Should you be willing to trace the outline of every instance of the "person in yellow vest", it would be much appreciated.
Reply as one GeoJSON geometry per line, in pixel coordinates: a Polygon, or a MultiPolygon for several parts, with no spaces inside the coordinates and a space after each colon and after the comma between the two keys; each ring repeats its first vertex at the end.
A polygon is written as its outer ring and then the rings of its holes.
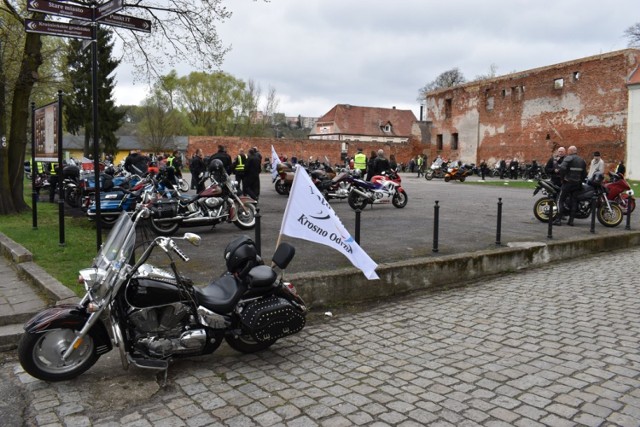
{"type": "Polygon", "coordinates": [[[59,173],[60,171],[57,163],[52,162],[48,164],[49,182],[50,185],[49,190],[49,202],[54,204],[54,199],[59,181],[59,173]]]}
{"type": "Polygon", "coordinates": [[[244,149],[240,148],[239,152],[232,164],[232,170],[234,171],[239,190],[242,191],[242,184],[245,174],[245,169],[247,161],[247,157],[244,153],[244,149]]]}
{"type": "Polygon", "coordinates": [[[168,157],[167,156],[166,163],[167,167],[173,167],[176,176],[180,178],[182,178],[181,169],[182,163],[181,159],[177,150],[174,150],[172,154],[168,157]]]}
{"type": "Polygon", "coordinates": [[[367,167],[367,160],[366,155],[364,155],[362,148],[358,148],[357,153],[354,157],[354,169],[360,171],[360,176],[364,178],[367,167]]]}
{"type": "Polygon", "coordinates": [[[417,172],[417,177],[419,178],[424,175],[424,158],[422,154],[420,154],[416,160],[417,172]]]}

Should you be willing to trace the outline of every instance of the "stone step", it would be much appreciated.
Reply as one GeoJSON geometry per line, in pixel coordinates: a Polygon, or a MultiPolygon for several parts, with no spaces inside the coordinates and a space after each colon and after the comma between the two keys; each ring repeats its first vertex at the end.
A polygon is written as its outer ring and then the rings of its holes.
{"type": "Polygon", "coordinates": [[[20,338],[24,331],[22,322],[21,324],[15,323],[17,324],[12,324],[0,326],[0,351],[10,351],[16,349],[20,338]]]}

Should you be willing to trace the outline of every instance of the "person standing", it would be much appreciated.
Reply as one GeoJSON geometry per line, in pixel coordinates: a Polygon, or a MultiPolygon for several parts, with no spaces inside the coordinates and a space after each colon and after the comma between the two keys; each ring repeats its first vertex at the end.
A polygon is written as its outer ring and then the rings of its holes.
{"type": "Polygon", "coordinates": [[[222,163],[227,173],[232,173],[231,167],[232,161],[230,155],[226,152],[226,148],[219,144],[218,150],[214,155],[209,158],[209,163],[214,159],[219,159],[222,163]]]}
{"type": "Polygon", "coordinates": [[[363,149],[358,147],[357,152],[357,153],[354,157],[354,169],[359,171],[361,177],[364,177],[366,172],[367,166],[367,159],[365,154],[364,156],[363,149]]]}
{"type": "Polygon", "coordinates": [[[566,152],[564,147],[559,147],[555,156],[552,155],[548,161],[545,166],[545,171],[550,178],[553,184],[557,186],[562,186],[562,181],[560,175],[560,166],[565,158],[566,152]]]}
{"type": "Polygon", "coordinates": [[[589,170],[587,175],[587,179],[590,180],[592,179],[595,173],[601,173],[604,175],[605,162],[602,160],[599,150],[593,153],[593,158],[590,163],[589,170]]]}
{"type": "Polygon", "coordinates": [[[503,159],[502,158],[499,162],[498,167],[500,179],[504,179],[505,174],[507,169],[507,165],[505,160],[503,159]]]}
{"type": "Polygon", "coordinates": [[[243,188],[244,194],[258,201],[260,193],[260,181],[261,161],[255,148],[250,148],[244,171],[244,175],[243,188]]]}
{"type": "Polygon", "coordinates": [[[509,167],[509,178],[513,180],[514,179],[518,180],[519,164],[518,159],[514,157],[510,162],[509,167]]]}
{"type": "Polygon", "coordinates": [[[49,170],[48,169],[49,175],[49,181],[48,179],[50,185],[49,190],[49,202],[54,204],[54,199],[58,185],[62,183],[59,182],[60,174],[60,169],[58,163],[52,163],[54,162],[48,164],[49,170]]]}
{"type": "Polygon", "coordinates": [[[385,157],[383,149],[378,149],[377,156],[374,162],[374,168],[373,175],[380,175],[384,172],[388,171],[390,169],[390,165],[389,160],[385,157]]]}
{"type": "Polygon", "coordinates": [[[419,178],[424,175],[424,159],[422,154],[419,154],[416,162],[417,170],[417,177],[419,178]]]}
{"type": "Polygon", "coordinates": [[[482,161],[481,159],[480,166],[481,180],[484,181],[485,181],[485,177],[487,169],[487,165],[484,159],[482,161]]]}
{"type": "Polygon", "coordinates": [[[189,166],[192,177],[191,182],[191,189],[195,189],[197,194],[204,190],[204,181],[200,175],[206,170],[206,166],[203,159],[203,152],[199,147],[196,152],[192,158],[189,166]]]}
{"type": "Polygon", "coordinates": [[[626,169],[624,164],[624,160],[621,160],[617,166],[615,172],[616,173],[624,177],[626,172],[626,169]]]}
{"type": "Polygon", "coordinates": [[[398,167],[396,159],[394,154],[390,154],[389,159],[389,169],[396,171],[397,171],[398,167]]]}
{"type": "Polygon", "coordinates": [[[242,185],[244,178],[246,163],[247,161],[247,157],[244,153],[244,149],[240,148],[239,152],[232,164],[232,168],[235,174],[236,180],[238,183],[239,190],[242,191],[242,185]]]}
{"type": "Polygon", "coordinates": [[[367,170],[366,181],[370,181],[374,174],[375,164],[375,160],[377,156],[376,152],[372,150],[367,165],[367,170]]]}
{"type": "Polygon", "coordinates": [[[560,226],[563,214],[565,214],[565,203],[568,197],[570,206],[569,219],[566,224],[572,227],[577,206],[577,195],[582,189],[582,183],[587,175],[587,166],[585,161],[577,153],[577,148],[571,145],[568,149],[568,154],[564,159],[560,166],[560,176],[562,181],[562,185],[558,203],[558,215],[554,221],[554,225],[560,226]]]}
{"type": "Polygon", "coordinates": [[[136,150],[131,152],[129,156],[125,160],[124,169],[132,174],[144,175],[148,172],[148,168],[150,160],[149,157],[142,155],[140,150],[136,150]]]}

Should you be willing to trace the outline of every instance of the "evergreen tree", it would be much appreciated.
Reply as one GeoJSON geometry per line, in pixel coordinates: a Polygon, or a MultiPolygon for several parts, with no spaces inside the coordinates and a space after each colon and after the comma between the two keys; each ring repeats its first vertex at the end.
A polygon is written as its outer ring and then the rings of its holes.
{"type": "MultiPolygon", "coordinates": [[[[94,151],[90,143],[93,134],[92,105],[92,65],[91,49],[81,49],[82,41],[73,39],[68,43],[67,62],[64,70],[66,81],[70,82],[72,86],[68,92],[68,96],[64,97],[66,122],[67,130],[76,136],[83,129],[85,133],[84,138],[84,155],[87,156],[94,151]]],[[[113,98],[113,92],[115,85],[115,76],[110,76],[121,61],[112,58],[113,45],[112,34],[108,29],[100,27],[98,31],[98,70],[97,74],[98,90],[98,122],[99,140],[101,144],[100,152],[113,155],[117,152],[117,140],[115,133],[121,126],[126,112],[116,107],[113,98]]]]}

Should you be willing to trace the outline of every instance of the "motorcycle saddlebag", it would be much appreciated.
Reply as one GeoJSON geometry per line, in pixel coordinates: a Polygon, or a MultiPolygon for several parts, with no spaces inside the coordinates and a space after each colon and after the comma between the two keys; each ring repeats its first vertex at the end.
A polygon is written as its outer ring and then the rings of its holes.
{"type": "Polygon", "coordinates": [[[171,218],[177,216],[178,207],[177,205],[177,201],[173,200],[163,200],[155,202],[151,208],[153,218],[159,219],[166,218],[171,218]]]}
{"type": "Polygon", "coordinates": [[[275,296],[272,296],[267,298],[256,301],[247,306],[241,313],[241,320],[243,329],[249,332],[256,341],[263,342],[281,338],[298,332],[304,327],[306,320],[304,314],[297,309],[286,299],[275,296]]]}

